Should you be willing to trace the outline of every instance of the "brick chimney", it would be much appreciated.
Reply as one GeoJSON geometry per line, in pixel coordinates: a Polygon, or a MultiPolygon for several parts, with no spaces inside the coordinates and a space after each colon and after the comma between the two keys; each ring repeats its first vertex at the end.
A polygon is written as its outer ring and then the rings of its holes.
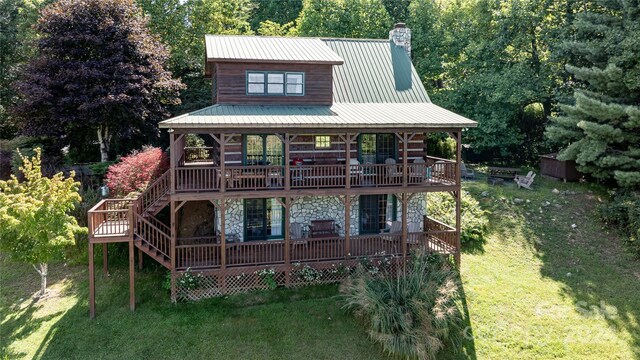
{"type": "Polygon", "coordinates": [[[389,39],[393,41],[395,45],[403,47],[409,56],[410,58],[411,52],[411,29],[407,28],[405,23],[397,23],[394,25],[394,29],[389,32],[389,39]]]}

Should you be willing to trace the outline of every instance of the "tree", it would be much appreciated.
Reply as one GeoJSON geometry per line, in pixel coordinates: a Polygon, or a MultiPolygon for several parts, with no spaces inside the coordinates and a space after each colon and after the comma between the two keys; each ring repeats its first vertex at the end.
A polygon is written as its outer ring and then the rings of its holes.
{"type": "Polygon", "coordinates": [[[257,6],[251,18],[251,27],[257,32],[263,22],[268,21],[282,25],[294,22],[299,15],[302,8],[303,0],[261,0],[256,2],[257,6]]]}
{"type": "Polygon", "coordinates": [[[35,269],[41,277],[41,296],[45,294],[47,283],[48,263],[62,255],[62,251],[66,246],[74,243],[74,234],[81,230],[74,217],[68,214],[81,199],[78,193],[79,183],[74,181],[74,172],[67,178],[61,172],[50,178],[43,177],[41,171],[41,150],[37,147],[35,156],[30,159],[26,157],[22,158],[23,164],[20,170],[24,175],[25,181],[20,183],[14,174],[9,181],[0,181],[0,244],[0,248],[10,254],[13,259],[32,264],[35,269]]]}
{"type": "Polygon", "coordinates": [[[147,30],[147,19],[132,0],[90,0],[84,1],[62,0],[45,7],[36,27],[42,36],[38,42],[38,55],[26,68],[18,84],[18,89],[24,99],[15,110],[24,122],[23,132],[32,135],[44,135],[54,137],[61,147],[66,145],[85,144],[83,140],[94,134],[100,145],[101,162],[108,161],[110,145],[115,140],[123,141],[143,132],[151,137],[158,137],[157,122],[167,115],[166,105],[178,103],[178,92],[183,86],[180,81],[172,78],[172,74],[164,68],[169,55],[165,46],[147,30]]]}
{"type": "Polygon", "coordinates": [[[625,1],[621,2],[601,0],[590,6],[576,17],[575,26],[576,40],[565,43],[574,56],[574,66],[567,66],[568,71],[576,82],[573,101],[560,105],[562,113],[552,119],[552,123],[547,130],[547,135],[551,141],[561,146],[559,158],[565,160],[576,160],[579,170],[603,181],[614,180],[622,187],[640,187],[640,56],[640,3],[636,1],[625,1]]]}
{"type": "Polygon", "coordinates": [[[169,167],[169,156],[159,148],[153,147],[147,147],[139,151],[134,151],[128,156],[122,158],[120,162],[112,165],[108,168],[105,178],[107,185],[115,195],[122,196],[137,191],[144,191],[152,182],[163,174],[169,167]]]}
{"type": "Polygon", "coordinates": [[[303,36],[327,36],[353,38],[387,39],[392,26],[392,21],[381,0],[304,0],[302,9],[297,20],[299,34],[303,36]]]}
{"type": "Polygon", "coordinates": [[[0,139],[9,139],[15,136],[18,130],[18,125],[14,116],[8,111],[18,100],[18,95],[12,85],[17,78],[21,67],[34,55],[34,48],[36,33],[31,27],[36,23],[39,11],[48,1],[20,0],[2,0],[0,4],[0,139]]]}

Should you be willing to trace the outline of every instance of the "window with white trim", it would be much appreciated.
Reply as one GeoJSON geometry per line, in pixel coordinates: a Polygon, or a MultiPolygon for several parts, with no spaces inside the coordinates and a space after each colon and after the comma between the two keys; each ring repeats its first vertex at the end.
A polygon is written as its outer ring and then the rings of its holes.
{"type": "Polygon", "coordinates": [[[304,73],[298,72],[269,72],[247,71],[247,95],[269,95],[300,96],[304,95],[304,73]]]}
{"type": "Polygon", "coordinates": [[[324,149],[331,148],[331,143],[330,136],[322,135],[316,135],[315,138],[315,148],[318,149],[324,149]]]}

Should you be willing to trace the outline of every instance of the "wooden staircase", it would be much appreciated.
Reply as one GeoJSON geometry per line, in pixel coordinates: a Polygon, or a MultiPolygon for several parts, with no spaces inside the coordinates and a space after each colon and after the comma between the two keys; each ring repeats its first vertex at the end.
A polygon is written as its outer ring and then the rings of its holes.
{"type": "Polygon", "coordinates": [[[139,202],[141,208],[138,214],[134,214],[134,238],[135,244],[138,248],[165,267],[171,269],[171,264],[170,251],[171,229],[155,217],[165,206],[169,204],[170,198],[169,192],[171,180],[169,170],[147,188],[145,192],[140,195],[139,202]]]}

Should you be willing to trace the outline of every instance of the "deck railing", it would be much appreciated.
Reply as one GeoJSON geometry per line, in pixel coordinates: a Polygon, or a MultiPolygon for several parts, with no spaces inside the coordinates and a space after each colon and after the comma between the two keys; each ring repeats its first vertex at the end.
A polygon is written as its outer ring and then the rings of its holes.
{"type": "Polygon", "coordinates": [[[203,162],[212,161],[212,156],[214,148],[212,147],[184,147],[184,158],[185,162],[203,162]]]}
{"type": "Polygon", "coordinates": [[[158,252],[168,258],[170,257],[170,236],[139,214],[135,214],[135,220],[136,222],[134,231],[137,236],[145,243],[158,252]]]}
{"type": "MultiPolygon", "coordinates": [[[[405,171],[403,164],[359,164],[347,166],[342,164],[328,165],[290,165],[289,181],[291,189],[308,189],[341,188],[345,187],[348,181],[351,187],[394,187],[403,186],[405,182],[409,186],[442,185],[456,185],[456,162],[449,160],[429,157],[431,166],[421,163],[409,163],[405,171]]],[[[221,189],[223,180],[227,191],[284,189],[286,182],[285,166],[277,165],[250,165],[246,166],[225,166],[224,176],[219,167],[207,166],[182,166],[176,167],[176,191],[215,191],[221,189]]]]}
{"type": "Polygon", "coordinates": [[[141,211],[145,211],[152,205],[161,198],[167,194],[170,190],[171,177],[170,176],[170,171],[167,171],[157,179],[141,194],[142,207],[141,211]]]}
{"type": "Polygon", "coordinates": [[[133,204],[133,200],[123,199],[103,199],[88,212],[88,228],[90,237],[119,236],[128,236],[130,227],[131,209],[130,209],[133,204]]]}
{"type": "Polygon", "coordinates": [[[442,222],[427,216],[424,217],[425,230],[429,237],[439,241],[432,242],[433,250],[443,253],[459,252],[461,250],[457,248],[457,242],[456,240],[458,235],[456,229],[442,222]]]}

